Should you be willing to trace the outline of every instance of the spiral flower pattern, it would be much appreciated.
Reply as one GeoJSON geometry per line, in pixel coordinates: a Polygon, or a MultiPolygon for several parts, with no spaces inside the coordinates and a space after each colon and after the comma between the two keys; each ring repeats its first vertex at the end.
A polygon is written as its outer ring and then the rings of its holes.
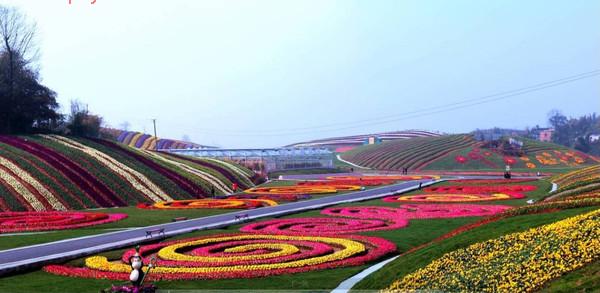
{"type": "MultiPolygon", "coordinates": [[[[158,260],[148,277],[154,280],[246,278],[301,272],[331,268],[360,265],[395,251],[396,247],[393,243],[380,238],[361,236],[330,237],[250,234],[229,234],[225,235],[214,235],[143,246],[139,251],[147,264],[152,256],[158,260]]],[[[109,261],[105,256],[96,256],[85,259],[85,267],[75,267],[60,265],[45,266],[44,270],[53,274],[92,278],[105,278],[119,280],[127,280],[130,272],[129,257],[136,252],[130,249],[124,253],[120,261],[109,261]]]]}

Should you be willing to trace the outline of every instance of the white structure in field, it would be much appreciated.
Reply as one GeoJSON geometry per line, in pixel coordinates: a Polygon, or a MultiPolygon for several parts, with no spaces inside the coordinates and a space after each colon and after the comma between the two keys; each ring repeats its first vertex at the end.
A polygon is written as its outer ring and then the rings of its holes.
{"type": "Polygon", "coordinates": [[[178,149],[158,150],[172,153],[197,157],[214,158],[236,162],[256,171],[261,173],[282,170],[306,169],[319,168],[333,168],[333,162],[334,156],[333,152],[325,148],[272,148],[270,149],[178,149]]]}

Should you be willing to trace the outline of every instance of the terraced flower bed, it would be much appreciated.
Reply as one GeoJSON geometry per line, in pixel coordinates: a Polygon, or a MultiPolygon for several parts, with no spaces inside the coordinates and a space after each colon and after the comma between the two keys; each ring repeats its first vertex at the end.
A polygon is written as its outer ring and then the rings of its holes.
{"type": "Polygon", "coordinates": [[[253,186],[251,171],[232,163],[213,160],[203,160],[136,150],[113,142],[102,140],[77,139],[53,135],[39,135],[26,137],[8,136],[0,136],[0,211],[32,211],[71,210],[104,207],[112,207],[133,206],[139,203],[152,203],[182,199],[190,199],[213,193],[218,195],[232,192],[231,187],[234,183],[244,188],[253,186]]]}
{"type": "Polygon", "coordinates": [[[360,147],[342,154],[342,158],[360,166],[381,170],[399,170],[403,168],[408,168],[412,170],[419,170],[431,163],[445,156],[450,152],[470,146],[476,142],[469,136],[457,135],[450,135],[448,136],[421,138],[386,142],[378,145],[360,147]]]}

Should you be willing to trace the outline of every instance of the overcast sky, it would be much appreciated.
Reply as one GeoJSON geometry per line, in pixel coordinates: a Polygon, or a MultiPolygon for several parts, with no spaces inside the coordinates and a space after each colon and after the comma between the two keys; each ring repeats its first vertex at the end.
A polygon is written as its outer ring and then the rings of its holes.
{"type": "Polygon", "coordinates": [[[2,4],[16,5],[39,25],[40,65],[43,83],[57,92],[62,105],[66,107],[71,99],[78,99],[89,105],[90,110],[103,116],[109,125],[117,127],[124,121],[130,122],[132,130],[152,132],[151,118],[156,118],[159,136],[178,139],[187,134],[194,142],[230,147],[272,147],[315,138],[406,129],[421,129],[455,133],[496,126],[521,128],[545,123],[548,111],[556,108],[573,117],[600,110],[600,77],[594,77],[490,103],[417,117],[405,116],[409,112],[511,90],[600,69],[600,1],[507,1],[349,1],[297,1],[99,0],[93,5],[87,0],[40,0],[0,0],[2,4]],[[394,118],[389,123],[370,123],[382,116],[394,118]]]}

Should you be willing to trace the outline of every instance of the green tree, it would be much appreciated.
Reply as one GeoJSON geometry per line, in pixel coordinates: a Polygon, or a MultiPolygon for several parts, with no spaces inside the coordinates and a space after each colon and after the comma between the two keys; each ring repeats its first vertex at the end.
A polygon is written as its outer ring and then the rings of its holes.
{"type": "Polygon", "coordinates": [[[78,101],[71,101],[71,112],[68,118],[67,126],[68,134],[75,136],[90,137],[99,137],[102,124],[103,120],[101,116],[90,114],[86,106],[78,101]]]}

